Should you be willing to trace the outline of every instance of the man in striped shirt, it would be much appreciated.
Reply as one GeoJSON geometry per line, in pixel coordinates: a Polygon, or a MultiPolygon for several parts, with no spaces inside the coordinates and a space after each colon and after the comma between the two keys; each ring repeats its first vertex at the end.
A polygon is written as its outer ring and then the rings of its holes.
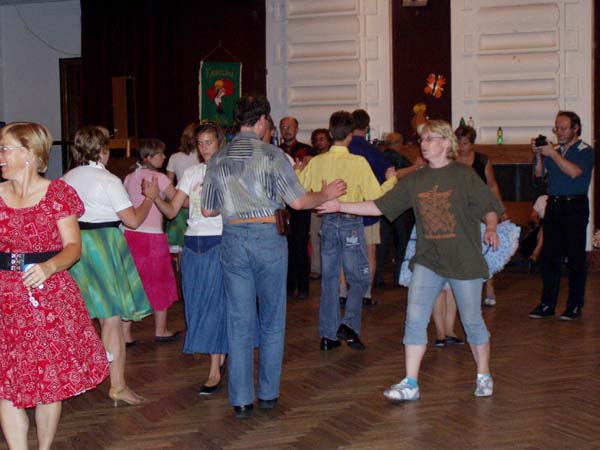
{"type": "Polygon", "coordinates": [[[282,150],[261,141],[268,127],[267,118],[270,112],[269,102],[263,96],[244,96],[236,103],[235,118],[240,126],[240,133],[210,160],[203,186],[202,211],[205,216],[221,215],[223,219],[223,234],[221,246],[221,257],[226,295],[229,351],[229,398],[238,419],[251,416],[254,398],[253,365],[253,347],[258,329],[260,347],[257,394],[259,408],[270,409],[277,405],[284,345],[286,300],[286,281],[288,258],[286,237],[277,233],[275,211],[288,205],[295,209],[311,209],[329,199],[345,194],[346,186],[342,180],[335,180],[328,184],[323,183],[320,192],[306,192],[282,150]]]}

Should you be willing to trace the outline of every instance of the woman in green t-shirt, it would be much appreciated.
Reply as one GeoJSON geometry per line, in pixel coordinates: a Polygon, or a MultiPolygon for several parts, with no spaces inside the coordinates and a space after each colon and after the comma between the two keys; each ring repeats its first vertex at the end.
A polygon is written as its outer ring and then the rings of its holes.
{"type": "Polygon", "coordinates": [[[355,203],[343,203],[333,199],[316,209],[323,213],[339,212],[360,215],[385,216],[392,221],[405,210],[414,208],[417,231],[416,253],[410,264],[413,274],[409,288],[404,341],[405,349],[406,377],[399,383],[392,386],[383,394],[394,402],[419,399],[418,375],[421,362],[426,350],[427,340],[427,326],[437,295],[447,281],[454,292],[461,317],[477,368],[475,396],[492,396],[493,384],[489,369],[490,344],[489,335],[481,314],[480,295],[483,280],[489,277],[488,267],[482,255],[480,223],[482,219],[486,225],[484,242],[496,249],[498,245],[496,227],[503,207],[490,190],[471,168],[456,162],[457,141],[450,124],[444,121],[433,120],[425,123],[421,130],[421,151],[428,165],[399,181],[394,188],[377,200],[355,203]]]}

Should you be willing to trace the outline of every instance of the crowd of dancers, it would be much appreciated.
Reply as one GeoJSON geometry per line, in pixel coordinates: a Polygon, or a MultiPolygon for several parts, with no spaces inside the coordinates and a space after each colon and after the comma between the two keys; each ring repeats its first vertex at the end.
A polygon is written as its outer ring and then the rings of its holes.
{"type": "Polygon", "coordinates": [[[58,425],[62,401],[110,379],[109,398],[115,403],[140,404],[147,401],[130,387],[125,378],[126,347],[137,344],[130,325],[154,314],[155,341],[160,344],[177,341],[183,333],[168,327],[168,308],[179,298],[169,248],[181,247],[182,287],[187,327],[183,352],[210,354],[209,372],[198,394],[210,396],[221,389],[227,368],[229,399],[237,418],[251,416],[254,405],[253,352],[260,349],[256,398],[261,409],[277,407],[284,346],[286,299],[308,297],[309,238],[321,264],[313,265],[322,280],[318,329],[321,351],[333,351],[344,342],[353,349],[365,350],[361,337],[362,306],[375,304],[370,292],[376,272],[376,246],[381,240],[376,218],[383,216],[392,224],[412,209],[416,240],[398,244],[409,248],[410,264],[397,260],[396,280],[409,286],[404,339],[406,374],[383,394],[394,402],[419,399],[419,369],[427,344],[427,323],[434,312],[438,346],[462,342],[453,331],[457,306],[476,366],[475,396],[492,396],[489,334],[481,314],[481,285],[488,280],[485,305],[495,304],[491,274],[500,270],[512,252],[518,233],[513,227],[499,234],[504,211],[490,161],[472,150],[476,135],[470,126],[453,130],[447,122],[429,119],[419,130],[421,155],[414,163],[395,165],[367,142],[368,116],[364,110],[332,113],[328,127],[313,132],[312,147],[296,141],[298,120],[288,117],[281,120],[282,150],[271,144],[274,132],[268,100],[262,96],[246,96],[237,101],[235,117],[240,130],[231,143],[225,143],[223,131],[214,123],[191,124],[183,131],[180,151],[171,156],[164,175],[165,145],[157,139],[139,139],[137,167],[122,181],[106,169],[110,154],[108,130],[99,126],[83,126],[75,135],[73,150],[76,166],[56,181],[44,179],[52,138],[44,125],[17,121],[0,129],[0,165],[5,182],[0,185],[0,275],[3,287],[0,309],[0,420],[10,449],[27,449],[28,418],[24,408],[34,407],[39,448],[49,449],[58,425]],[[291,211],[291,235],[285,236],[285,204],[291,211]],[[495,264],[482,250],[482,244],[501,260],[495,264]],[[99,337],[91,319],[100,320],[99,337]]]}

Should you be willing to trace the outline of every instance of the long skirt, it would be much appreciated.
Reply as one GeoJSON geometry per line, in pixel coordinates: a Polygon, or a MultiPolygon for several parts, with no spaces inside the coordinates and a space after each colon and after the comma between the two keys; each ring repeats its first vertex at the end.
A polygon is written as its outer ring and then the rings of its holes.
{"type": "Polygon", "coordinates": [[[82,252],[80,260],[69,271],[79,286],[91,318],[109,318],[115,316],[119,316],[124,320],[138,321],[153,313],[128,247],[122,232],[117,228],[102,228],[81,231],[82,243],[82,252]]]}
{"type": "Polygon", "coordinates": [[[227,328],[226,323],[226,300],[220,260],[220,247],[221,236],[186,236],[182,259],[182,283],[187,329],[183,352],[188,353],[223,354],[228,352],[227,328]]]}
{"type": "Polygon", "coordinates": [[[178,299],[177,286],[166,236],[164,233],[154,233],[126,230],[124,235],[130,250],[150,304],[155,311],[164,311],[178,299]]]}

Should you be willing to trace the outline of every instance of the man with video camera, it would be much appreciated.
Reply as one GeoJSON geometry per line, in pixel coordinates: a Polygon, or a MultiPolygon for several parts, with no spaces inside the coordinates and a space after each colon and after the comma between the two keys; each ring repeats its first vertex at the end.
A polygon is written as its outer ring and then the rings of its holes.
{"type": "Polygon", "coordinates": [[[594,153],[593,148],[581,140],[581,120],[576,113],[569,111],[559,111],[555,120],[554,132],[558,140],[558,146],[541,135],[532,140],[532,149],[535,155],[534,165],[535,177],[542,177],[545,173],[547,177],[549,196],[544,219],[544,241],[541,253],[541,271],[543,282],[543,290],[540,303],[528,316],[533,319],[553,317],[559,292],[562,265],[564,256],[568,257],[569,281],[569,292],[566,309],[560,317],[561,320],[572,320],[580,316],[583,305],[587,272],[586,261],[586,231],[589,215],[589,204],[587,194],[594,165],[594,153]]]}

